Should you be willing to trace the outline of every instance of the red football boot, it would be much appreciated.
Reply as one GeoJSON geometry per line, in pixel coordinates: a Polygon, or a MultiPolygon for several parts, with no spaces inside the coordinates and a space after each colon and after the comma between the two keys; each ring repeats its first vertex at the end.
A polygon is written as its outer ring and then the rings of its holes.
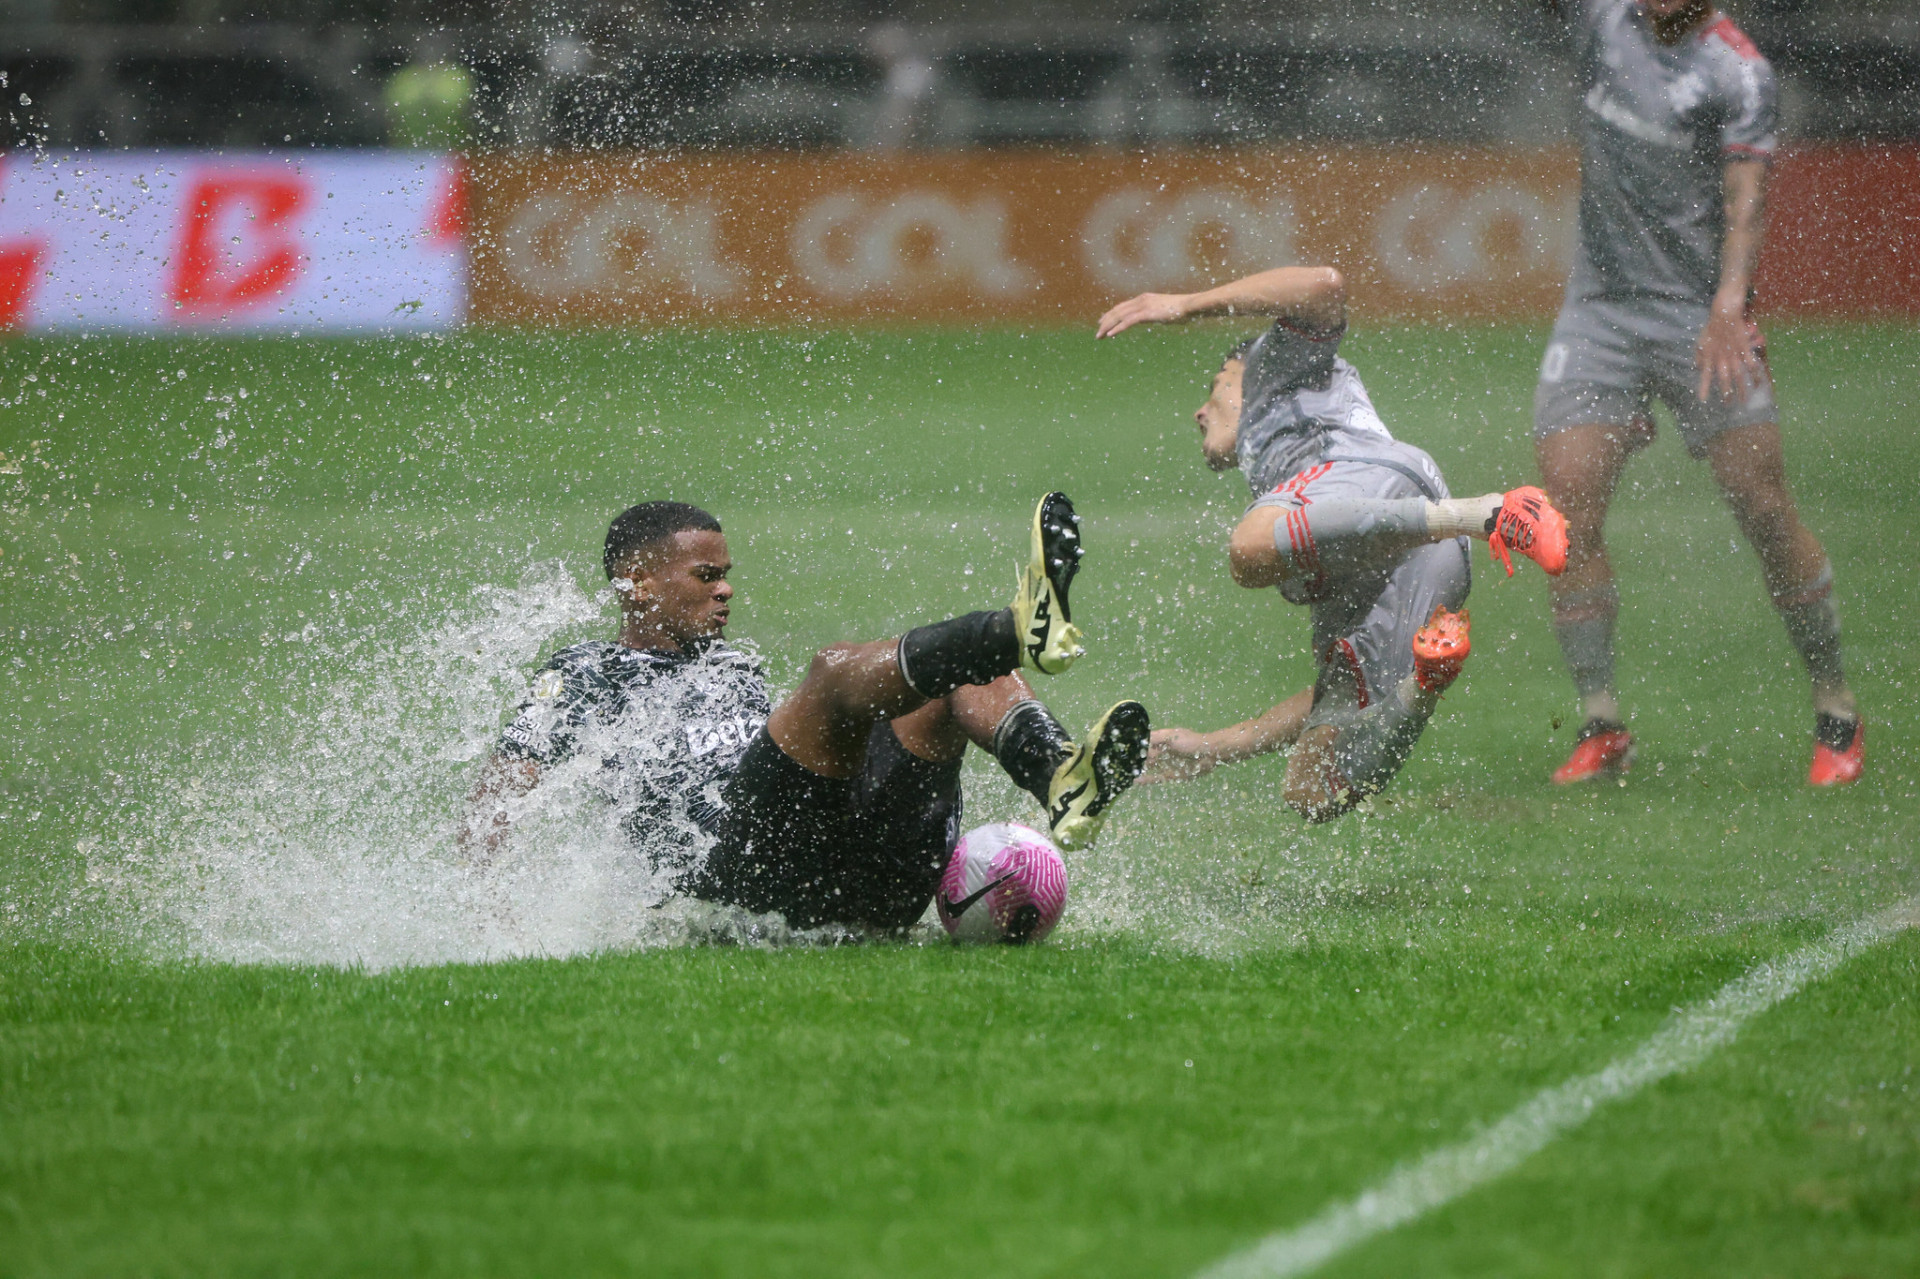
{"type": "Polygon", "coordinates": [[[1466,609],[1456,613],[1437,606],[1426,624],[1414,636],[1411,643],[1414,659],[1414,677],[1420,689],[1435,694],[1443,693],[1459,675],[1465,660],[1470,654],[1470,618],[1466,609]]]}
{"type": "Polygon", "coordinates": [[[1819,713],[1816,717],[1816,741],[1808,779],[1815,787],[1834,787],[1850,785],[1862,776],[1864,761],[1864,719],[1857,715],[1851,719],[1819,713]]]}
{"type": "Polygon", "coordinates": [[[1545,492],[1536,486],[1524,486],[1506,493],[1490,534],[1489,546],[1492,556],[1506,568],[1509,577],[1514,573],[1510,552],[1517,551],[1533,559],[1549,576],[1558,576],[1565,568],[1568,551],[1566,519],[1549,501],[1545,492]]]}
{"type": "Polygon", "coordinates": [[[1580,782],[1608,773],[1625,774],[1631,766],[1634,753],[1632,738],[1622,724],[1597,718],[1589,720],[1583,727],[1572,755],[1552,776],[1554,784],[1565,785],[1580,782]]]}

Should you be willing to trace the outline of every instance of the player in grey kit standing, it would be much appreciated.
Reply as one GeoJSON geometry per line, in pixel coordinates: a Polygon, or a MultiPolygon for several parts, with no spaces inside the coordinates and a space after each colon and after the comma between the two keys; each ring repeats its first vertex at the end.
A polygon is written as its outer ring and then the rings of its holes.
{"type": "Polygon", "coordinates": [[[1690,455],[1707,460],[1741,528],[1758,553],[1773,602],[1812,676],[1816,739],[1809,780],[1820,787],[1851,783],[1863,770],[1863,723],[1844,677],[1831,565],[1816,536],[1801,522],[1786,481],[1772,385],[1761,338],[1747,311],[1764,229],[1764,194],[1776,131],[1776,88],[1771,68],[1748,38],[1707,0],[1546,0],[1570,24],[1582,97],[1578,124],[1582,158],[1579,253],[1542,366],[1535,401],[1535,445],[1546,488],[1569,522],[1567,571],[1552,583],[1554,628],[1586,715],[1577,746],[1553,780],[1565,784],[1628,768],[1633,749],[1615,690],[1613,635],[1619,600],[1602,535],[1607,508],[1629,457],[1652,439],[1651,402],[1656,396],[1672,410],[1690,455]]]}

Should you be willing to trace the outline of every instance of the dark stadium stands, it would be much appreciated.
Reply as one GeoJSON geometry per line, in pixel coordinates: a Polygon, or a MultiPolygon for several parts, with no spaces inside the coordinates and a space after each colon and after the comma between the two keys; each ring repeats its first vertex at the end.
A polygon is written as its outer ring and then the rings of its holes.
{"type": "MultiPolygon", "coordinates": [[[[64,148],[182,146],[370,146],[389,138],[386,86],[394,71],[423,55],[457,61],[470,73],[470,143],[476,147],[949,147],[1013,144],[1128,145],[1307,139],[1542,143],[1564,136],[1572,105],[1550,23],[1527,1],[1379,0],[1332,6],[1287,0],[1261,5],[1225,0],[1158,0],[1108,7],[1081,0],[995,0],[965,8],[895,1],[666,0],[621,4],[462,0],[0,0],[0,145],[64,148]]],[[[1810,139],[1920,136],[1920,9],[1861,0],[1737,0],[1728,6],[1780,68],[1787,132],[1810,139]]]]}

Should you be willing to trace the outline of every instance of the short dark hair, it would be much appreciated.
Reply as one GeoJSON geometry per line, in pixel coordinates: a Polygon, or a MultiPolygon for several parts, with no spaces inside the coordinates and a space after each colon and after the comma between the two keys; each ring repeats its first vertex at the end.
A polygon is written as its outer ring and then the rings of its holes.
{"type": "Polygon", "coordinates": [[[1244,362],[1249,352],[1261,335],[1256,335],[1236,343],[1224,356],[1221,367],[1236,360],[1244,362]]]}
{"type": "Polygon", "coordinates": [[[712,514],[697,506],[673,501],[650,501],[630,507],[613,519],[606,537],[603,563],[609,581],[617,577],[620,564],[634,554],[683,531],[723,532],[721,524],[712,514]]]}

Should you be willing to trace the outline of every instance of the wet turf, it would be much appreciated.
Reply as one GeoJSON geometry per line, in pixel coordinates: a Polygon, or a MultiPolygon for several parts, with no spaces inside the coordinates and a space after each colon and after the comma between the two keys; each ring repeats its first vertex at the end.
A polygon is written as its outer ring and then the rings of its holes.
{"type": "MultiPolygon", "coordinates": [[[[1310,678],[1302,616],[1227,582],[1219,550],[1245,488],[1205,473],[1186,417],[1227,332],[1199,329],[1101,345],[1065,332],[526,337],[494,334],[401,343],[10,342],[0,366],[0,920],[0,1274],[1180,1274],[1374,1181],[1397,1160],[1474,1131],[1541,1086],[1598,1066],[1749,965],[1919,888],[1912,644],[1920,342],[1904,329],[1785,329],[1772,335],[1794,482],[1838,569],[1852,667],[1870,718],[1868,780],[1841,795],[1803,788],[1811,728],[1802,679],[1729,519],[1670,435],[1636,465],[1616,521],[1623,689],[1643,751],[1631,785],[1558,793],[1544,783],[1577,729],[1546,623],[1541,578],[1477,576],[1474,656],[1398,786],[1366,813],[1312,832],[1277,810],[1278,760],[1137,797],[1073,869],[1076,899],[1056,942],[1026,953],[895,946],[833,951],[672,950],[372,974],[306,967],[236,968],[144,954],[113,926],[98,885],[140,854],[152,787],[177,783],[237,738],[270,753],[310,687],[356,674],[484,582],[511,583],[530,562],[564,556],[587,585],[610,511],[646,496],[688,497],[721,514],[740,565],[737,622],[790,678],[813,645],[1003,601],[1031,494],[1062,486],[1086,514],[1089,555],[1074,598],[1095,655],[1043,692],[1073,720],[1133,694],[1163,721],[1210,727],[1261,710],[1310,678]]],[[[1762,1017],[1708,1065],[1604,1113],[1509,1177],[1334,1264],[1329,1273],[1910,1275],[1920,1262],[1920,1033],[1913,1001],[1920,940],[1908,936],[1762,1017]]],[[[1389,424],[1436,455],[1459,493],[1532,478],[1524,435],[1538,332],[1360,329],[1348,344],[1389,424]]],[[[1007,785],[976,769],[973,810],[982,820],[1024,813],[1007,785]]]]}

